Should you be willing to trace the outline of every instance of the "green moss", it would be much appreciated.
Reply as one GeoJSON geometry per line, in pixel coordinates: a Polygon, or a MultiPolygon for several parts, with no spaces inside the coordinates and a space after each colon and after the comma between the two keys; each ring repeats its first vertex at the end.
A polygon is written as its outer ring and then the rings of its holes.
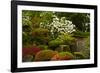
{"type": "Polygon", "coordinates": [[[38,52],[35,57],[35,61],[49,61],[53,56],[57,54],[57,52],[50,50],[44,50],[39,52],[38,52]]]}

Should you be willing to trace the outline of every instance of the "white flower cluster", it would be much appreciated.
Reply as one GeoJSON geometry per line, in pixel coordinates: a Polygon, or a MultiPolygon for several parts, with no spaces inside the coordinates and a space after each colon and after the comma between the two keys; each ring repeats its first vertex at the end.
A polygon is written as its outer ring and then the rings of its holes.
{"type": "Polygon", "coordinates": [[[59,33],[63,33],[62,32],[67,33],[71,33],[76,30],[73,28],[75,28],[75,24],[74,26],[71,21],[67,20],[66,19],[65,17],[61,17],[61,19],[59,19],[59,18],[55,16],[53,19],[53,21],[51,24],[50,23],[48,28],[51,28],[50,31],[53,35],[55,31],[59,33]]]}
{"type": "MultiPolygon", "coordinates": [[[[53,22],[49,24],[48,24],[45,26],[44,27],[45,27],[50,30],[50,31],[53,35],[55,32],[58,33],[62,33],[62,32],[67,33],[71,33],[76,30],[73,28],[75,28],[75,24],[74,26],[71,21],[67,20],[66,19],[65,17],[61,17],[60,19],[56,16],[54,14],[53,22]]],[[[43,28],[43,24],[42,26],[43,28]]]]}

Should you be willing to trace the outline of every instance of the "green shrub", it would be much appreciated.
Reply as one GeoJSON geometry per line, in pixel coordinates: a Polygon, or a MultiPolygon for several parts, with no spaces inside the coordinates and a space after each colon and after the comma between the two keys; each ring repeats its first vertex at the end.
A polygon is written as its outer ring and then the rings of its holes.
{"type": "Polygon", "coordinates": [[[60,35],[59,35],[57,39],[59,39],[63,41],[65,43],[63,44],[69,45],[75,41],[75,38],[71,36],[73,35],[64,33],[60,35]]]}
{"type": "Polygon", "coordinates": [[[70,52],[73,52],[73,45],[75,44],[75,40],[77,40],[73,37],[72,36],[74,35],[71,34],[63,33],[59,35],[57,39],[63,40],[64,44],[62,45],[68,45],[62,49],[65,51],[66,51],[66,50],[70,52]]]}
{"type": "Polygon", "coordinates": [[[58,47],[59,47],[59,45],[63,44],[63,41],[59,39],[54,39],[56,40],[52,40],[48,43],[50,48],[54,49],[58,47]]]}
{"type": "Polygon", "coordinates": [[[75,38],[71,36],[73,35],[70,34],[62,33],[60,34],[59,34],[57,38],[53,40],[52,39],[49,43],[49,47],[53,48],[53,49],[57,48],[61,45],[69,45],[65,47],[69,47],[71,44],[75,43],[75,38]]]}
{"type": "Polygon", "coordinates": [[[38,52],[35,57],[35,61],[48,61],[56,54],[58,53],[56,51],[48,50],[44,50],[39,52],[38,52]]]}

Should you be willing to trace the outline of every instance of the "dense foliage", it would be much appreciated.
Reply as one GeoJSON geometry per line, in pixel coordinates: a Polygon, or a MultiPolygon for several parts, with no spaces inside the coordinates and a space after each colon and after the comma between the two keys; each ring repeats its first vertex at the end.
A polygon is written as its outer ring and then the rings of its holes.
{"type": "Polygon", "coordinates": [[[37,11],[23,10],[22,13],[22,45],[23,43],[22,52],[22,61],[25,62],[41,61],[60,60],[70,60],[75,59],[73,60],[80,59],[89,59],[90,57],[90,15],[87,13],[78,13],[60,12],[42,11],[37,11]]]}

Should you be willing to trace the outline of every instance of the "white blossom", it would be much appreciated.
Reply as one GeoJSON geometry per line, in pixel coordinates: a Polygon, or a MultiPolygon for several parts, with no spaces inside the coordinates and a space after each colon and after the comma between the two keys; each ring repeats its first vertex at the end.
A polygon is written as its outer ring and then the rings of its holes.
{"type": "MultiPolygon", "coordinates": [[[[75,31],[75,26],[76,25],[72,24],[72,22],[68,20],[67,21],[65,17],[58,18],[58,17],[54,15],[53,17],[54,17],[52,22],[50,24],[46,24],[44,28],[45,28],[49,29],[52,34],[56,33],[54,32],[60,33],[64,32],[65,33],[73,33],[71,32],[75,31]]],[[[41,24],[41,27],[44,27],[42,25],[44,24],[41,24]]]]}

